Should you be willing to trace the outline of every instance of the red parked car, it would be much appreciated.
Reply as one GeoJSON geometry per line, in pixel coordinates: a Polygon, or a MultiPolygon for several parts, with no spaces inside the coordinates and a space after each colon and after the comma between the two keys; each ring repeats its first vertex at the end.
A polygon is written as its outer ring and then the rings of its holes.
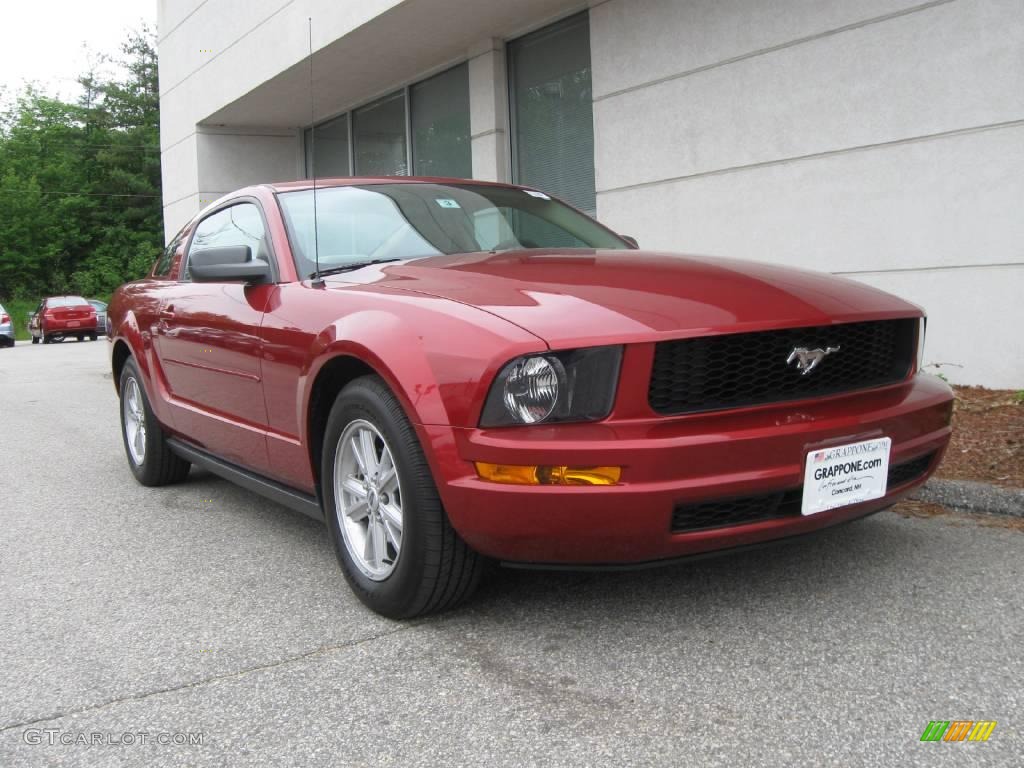
{"type": "Polygon", "coordinates": [[[470,181],[384,178],[300,182],[248,188],[220,199],[178,233],[148,278],[121,286],[109,306],[113,373],[119,390],[124,440],[132,472],[146,486],[180,481],[195,463],[326,522],[342,568],[353,590],[368,606],[390,617],[407,617],[452,606],[472,592],[486,559],[544,567],[634,567],[779,539],[853,520],[889,507],[932,474],[950,438],[952,392],[942,381],[920,372],[925,322],[920,308],[859,282],[767,264],[647,252],[578,211],[535,189],[470,181]]]}
{"type": "Polygon", "coordinates": [[[67,337],[74,337],[81,341],[86,338],[95,341],[98,335],[96,310],[84,298],[76,296],[57,296],[43,299],[37,309],[30,317],[28,326],[33,344],[41,343],[61,342],[67,337]]]}

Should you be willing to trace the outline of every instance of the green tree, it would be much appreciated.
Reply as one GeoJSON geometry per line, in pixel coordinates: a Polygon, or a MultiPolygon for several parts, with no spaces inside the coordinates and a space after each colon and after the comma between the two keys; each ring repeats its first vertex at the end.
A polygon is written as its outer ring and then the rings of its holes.
{"type": "Polygon", "coordinates": [[[155,38],[148,28],[130,33],[121,49],[117,76],[105,77],[92,70],[80,76],[81,96],[74,104],[55,99],[31,87],[24,89],[0,119],[0,300],[67,292],[106,297],[118,284],[142,275],[162,248],[162,217],[159,142],[159,103],[155,38]]]}

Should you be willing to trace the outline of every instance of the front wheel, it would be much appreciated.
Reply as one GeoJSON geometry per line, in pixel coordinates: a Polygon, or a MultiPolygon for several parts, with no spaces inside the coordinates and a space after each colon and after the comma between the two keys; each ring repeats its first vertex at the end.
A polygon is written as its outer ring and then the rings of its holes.
{"type": "Polygon", "coordinates": [[[444,510],[416,434],[397,399],[378,377],[366,376],[349,383],[339,395],[329,415],[325,432],[321,472],[325,516],[338,559],[349,585],[364,604],[381,614],[398,620],[451,608],[469,597],[479,583],[484,560],[467,546],[453,529],[444,510]]]}
{"type": "Polygon", "coordinates": [[[133,359],[128,358],[122,371],[120,381],[121,416],[122,434],[130,469],[139,483],[146,486],[160,486],[179,482],[187,476],[191,464],[172,452],[167,443],[167,435],[157,421],[148,401],[137,366],[133,359]]]}
{"type": "Polygon", "coordinates": [[[34,344],[38,344],[39,342],[39,338],[35,336],[31,336],[31,343],[34,344]]]}

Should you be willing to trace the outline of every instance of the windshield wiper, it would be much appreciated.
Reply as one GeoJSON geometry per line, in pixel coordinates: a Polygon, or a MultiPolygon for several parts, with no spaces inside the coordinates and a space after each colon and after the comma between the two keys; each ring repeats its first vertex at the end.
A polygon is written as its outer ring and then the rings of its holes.
{"type": "MultiPolygon", "coordinates": [[[[405,260],[400,258],[385,258],[381,259],[375,259],[361,262],[357,262],[319,270],[319,276],[323,276],[346,272],[362,268],[368,266],[405,260]]],[[[309,275],[310,279],[317,277],[317,272],[309,275]]]]}

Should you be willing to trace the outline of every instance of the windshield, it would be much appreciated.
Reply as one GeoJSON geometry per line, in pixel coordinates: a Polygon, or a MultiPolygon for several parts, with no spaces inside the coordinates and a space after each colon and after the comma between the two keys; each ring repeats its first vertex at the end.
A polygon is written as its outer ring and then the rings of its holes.
{"type": "Polygon", "coordinates": [[[64,297],[55,297],[47,299],[46,303],[48,307],[70,307],[88,304],[84,298],[75,296],[66,296],[64,297]]]}
{"type": "Polygon", "coordinates": [[[323,188],[316,191],[316,244],[314,240],[313,190],[280,193],[279,197],[299,275],[312,275],[315,269],[315,248],[319,251],[319,266],[323,270],[380,260],[414,259],[444,254],[521,249],[583,248],[628,249],[628,244],[595,221],[540,192],[498,186],[422,183],[404,183],[323,188]]]}

